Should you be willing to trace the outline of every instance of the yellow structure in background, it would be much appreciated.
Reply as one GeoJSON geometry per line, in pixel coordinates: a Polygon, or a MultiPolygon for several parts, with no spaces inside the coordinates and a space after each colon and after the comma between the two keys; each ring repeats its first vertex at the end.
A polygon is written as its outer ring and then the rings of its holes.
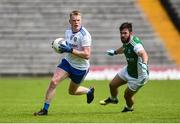
{"type": "Polygon", "coordinates": [[[163,7],[162,8],[161,4],[159,0],[136,0],[139,2],[137,2],[140,7],[144,12],[148,19],[152,25],[153,29],[155,30],[162,40],[164,42],[165,46],[167,49],[172,58],[176,63],[176,64],[180,65],[180,37],[179,33],[174,26],[171,21],[163,7]]]}

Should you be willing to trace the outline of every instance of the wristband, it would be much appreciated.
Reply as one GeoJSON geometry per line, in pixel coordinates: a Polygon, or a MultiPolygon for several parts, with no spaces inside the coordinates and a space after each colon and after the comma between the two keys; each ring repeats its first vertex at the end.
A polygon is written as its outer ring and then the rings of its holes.
{"type": "Polygon", "coordinates": [[[114,54],[115,55],[117,55],[117,51],[115,49],[114,54]]]}

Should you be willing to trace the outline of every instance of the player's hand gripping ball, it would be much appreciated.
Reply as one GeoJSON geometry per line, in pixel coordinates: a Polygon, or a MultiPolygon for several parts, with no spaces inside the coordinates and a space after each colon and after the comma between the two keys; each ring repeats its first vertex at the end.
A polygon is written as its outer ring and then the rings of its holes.
{"type": "Polygon", "coordinates": [[[62,53],[62,50],[60,46],[62,45],[60,44],[66,45],[66,40],[63,38],[59,38],[55,39],[52,43],[52,48],[53,48],[55,52],[60,53],[62,53]]]}

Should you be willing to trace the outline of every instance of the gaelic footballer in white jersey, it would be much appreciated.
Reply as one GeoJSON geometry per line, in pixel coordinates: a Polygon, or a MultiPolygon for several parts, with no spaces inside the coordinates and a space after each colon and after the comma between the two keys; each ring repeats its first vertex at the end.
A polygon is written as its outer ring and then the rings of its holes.
{"type": "MultiPolygon", "coordinates": [[[[65,37],[67,41],[67,42],[73,49],[77,49],[77,50],[81,51],[83,47],[87,47],[91,46],[91,36],[89,32],[83,27],[80,27],[82,28],[78,31],[80,32],[73,33],[71,29],[72,28],[68,28],[65,33],[65,37]]],[[[65,58],[69,63],[71,66],[77,69],[82,70],[87,70],[89,67],[90,66],[89,61],[88,59],[81,58],[71,53],[68,53],[66,57],[65,58]]]]}
{"type": "Polygon", "coordinates": [[[66,43],[64,44],[60,44],[59,47],[60,51],[57,51],[61,53],[61,54],[66,53],[66,56],[61,61],[54,72],[53,76],[51,79],[48,89],[47,89],[43,108],[39,111],[34,113],[34,115],[39,116],[47,115],[51,101],[52,100],[56,90],[57,85],[67,78],[70,78],[68,93],[71,95],[86,95],[86,101],[88,104],[92,103],[92,102],[94,98],[94,91],[95,91],[94,87],[90,86],[89,88],[82,86],[81,85],[89,70],[89,59],[91,55],[91,36],[89,32],[81,25],[82,19],[80,11],[76,10],[73,10],[69,15],[69,22],[71,27],[69,28],[65,31],[65,35],[66,43]]]}

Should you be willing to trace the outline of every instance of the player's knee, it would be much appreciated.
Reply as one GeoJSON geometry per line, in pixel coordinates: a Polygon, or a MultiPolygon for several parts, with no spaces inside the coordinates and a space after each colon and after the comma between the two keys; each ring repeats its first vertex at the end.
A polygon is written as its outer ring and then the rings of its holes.
{"type": "Polygon", "coordinates": [[[56,80],[51,80],[51,82],[50,86],[53,88],[55,88],[57,85],[58,84],[56,80]]]}
{"type": "Polygon", "coordinates": [[[109,83],[109,87],[112,88],[117,88],[113,83],[109,83]]]}

